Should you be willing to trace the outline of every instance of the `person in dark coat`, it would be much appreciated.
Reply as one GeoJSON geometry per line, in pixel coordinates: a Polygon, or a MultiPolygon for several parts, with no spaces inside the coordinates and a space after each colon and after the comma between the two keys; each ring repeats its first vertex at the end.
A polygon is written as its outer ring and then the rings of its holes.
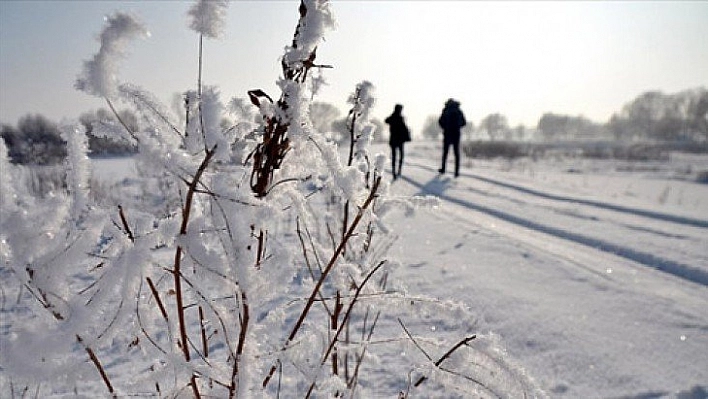
{"type": "Polygon", "coordinates": [[[445,105],[441,115],[438,121],[440,126],[443,130],[443,142],[442,165],[438,172],[444,175],[446,168],[446,163],[449,149],[452,145],[455,158],[455,177],[459,177],[460,157],[460,148],[459,148],[461,133],[461,128],[466,125],[466,120],[460,108],[460,103],[452,99],[448,99],[445,105]]]}
{"type": "Polygon", "coordinates": [[[396,104],[393,113],[384,120],[389,126],[390,134],[389,143],[392,153],[392,171],[394,180],[401,176],[402,171],[402,167],[404,156],[404,143],[410,141],[411,141],[410,132],[402,115],[403,106],[400,104],[396,104]],[[396,169],[396,165],[397,157],[398,159],[398,169],[396,169]]]}

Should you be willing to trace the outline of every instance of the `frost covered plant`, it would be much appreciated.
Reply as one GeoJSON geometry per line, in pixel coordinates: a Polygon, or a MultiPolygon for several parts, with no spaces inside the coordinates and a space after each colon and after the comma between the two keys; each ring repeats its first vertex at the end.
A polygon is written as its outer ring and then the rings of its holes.
{"type": "Polygon", "coordinates": [[[75,87],[90,94],[110,99],[114,97],[116,93],[118,64],[120,60],[125,54],[125,48],[131,40],[137,37],[146,36],[148,32],[137,18],[128,13],[117,12],[106,17],[106,25],[99,38],[101,44],[100,49],[91,60],[85,61],[82,74],[76,82],[75,87]]]}
{"type": "MultiPolygon", "coordinates": [[[[388,278],[397,264],[385,256],[395,237],[386,226],[385,216],[397,209],[411,210],[434,203],[431,199],[410,200],[390,197],[382,177],[385,157],[368,153],[374,127],[368,120],[374,101],[372,83],[360,82],[348,100],[351,107],[347,126],[352,143],[342,162],[339,148],[311,126],[308,111],[312,94],[307,77],[324,66],[315,64],[316,50],[335,21],[326,0],[302,0],[295,34],[282,59],[278,101],[259,89],[248,93],[251,104],[258,108],[258,125],[243,100],[232,100],[229,108],[244,119],[224,130],[219,123],[226,109],[216,86],[203,86],[200,66],[196,89],[186,91],[184,120],[171,114],[151,94],[136,86],[117,82],[116,60],[129,40],[146,32],[133,17],[118,13],[107,19],[99,52],[85,64],[76,87],[111,102],[121,101],[132,106],[144,122],[137,131],[122,123],[101,126],[97,133],[134,142],[145,194],[123,199],[114,209],[91,201],[85,131],[72,125],[62,129],[69,149],[67,190],[38,200],[12,182],[17,167],[8,163],[5,145],[0,141],[1,186],[0,249],[3,315],[11,315],[12,323],[1,325],[0,391],[19,396],[32,390],[36,396],[81,394],[92,398],[103,395],[179,397],[379,396],[373,376],[381,370],[375,361],[378,355],[396,359],[402,348],[418,342],[414,332],[404,336],[393,314],[403,314],[408,324],[444,309],[456,311],[448,320],[470,320],[462,307],[410,296],[388,278]],[[376,348],[374,337],[381,331],[383,346],[376,348]],[[160,204],[144,204],[152,197],[160,204]]],[[[406,384],[411,365],[386,364],[388,378],[393,375],[393,390],[403,392],[446,383],[448,355],[442,361],[417,368],[431,384],[406,384]]],[[[220,35],[227,3],[200,1],[190,9],[191,26],[201,38],[220,35]]]]}
{"type": "Polygon", "coordinates": [[[189,27],[201,35],[212,38],[218,38],[222,36],[225,23],[224,20],[226,16],[228,4],[227,0],[199,0],[191,7],[188,13],[192,19],[189,27]]]}

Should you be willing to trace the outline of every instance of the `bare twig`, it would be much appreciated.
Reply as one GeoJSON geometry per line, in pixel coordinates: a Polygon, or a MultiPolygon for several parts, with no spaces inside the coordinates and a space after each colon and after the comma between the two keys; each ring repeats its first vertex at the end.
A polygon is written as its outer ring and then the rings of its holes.
{"type": "Polygon", "coordinates": [[[404,331],[409,338],[421,352],[428,360],[433,361],[431,357],[428,354],[418,343],[406,327],[405,325],[400,318],[398,318],[398,322],[402,327],[404,331]]]}
{"type": "Polygon", "coordinates": [[[114,389],[106,372],[98,358],[93,350],[89,346],[85,344],[82,338],[78,335],[76,335],[77,341],[82,345],[89,356],[90,359],[99,372],[100,375],[109,392],[115,399],[116,395],[114,389]]]}
{"type": "MultiPolygon", "coordinates": [[[[139,306],[140,302],[140,298],[142,290],[142,281],[140,287],[138,291],[138,296],[136,299],[135,314],[136,312],[137,321],[142,333],[155,348],[161,352],[166,355],[167,351],[164,349],[153,339],[145,328],[143,324],[139,306]]],[[[171,331],[169,331],[169,324],[168,327],[168,333],[171,338],[171,331]]],[[[158,390],[159,392],[159,385],[158,390]]]]}
{"type": "MultiPolygon", "coordinates": [[[[357,301],[358,296],[371,277],[386,263],[386,261],[382,261],[369,271],[364,279],[357,288],[356,292],[345,313],[342,321],[334,336],[330,341],[330,343],[319,365],[324,365],[327,359],[336,347],[339,337],[351,315],[353,309],[357,301]]],[[[309,398],[315,386],[315,381],[310,386],[306,397],[309,398]]]]}
{"type": "Polygon", "coordinates": [[[349,319],[351,315],[353,309],[355,305],[362,290],[372,276],[386,263],[386,260],[382,261],[369,271],[364,279],[359,286],[358,286],[353,298],[350,302],[348,307],[343,317],[343,320],[335,335],[331,341],[329,346],[321,363],[322,365],[326,361],[326,357],[330,354],[338,340],[339,334],[340,336],[346,323],[349,319]]]}
{"type": "MultiPolygon", "coordinates": [[[[471,341],[476,338],[476,334],[463,339],[456,344],[434,363],[436,367],[439,367],[441,363],[448,358],[458,349],[462,346],[467,344],[471,341]]],[[[428,378],[422,375],[414,385],[416,387],[423,383],[426,379],[428,378]]]]}
{"type": "MultiPolygon", "coordinates": [[[[339,331],[339,317],[341,313],[343,306],[341,296],[339,291],[337,291],[334,306],[334,310],[330,318],[331,329],[337,332],[339,331]]],[[[331,352],[332,372],[333,375],[338,375],[339,373],[338,356],[336,343],[338,339],[338,334],[335,334],[331,341],[333,343],[331,352]]],[[[346,323],[346,320],[343,320],[342,323],[346,323]]],[[[325,359],[326,362],[326,356],[325,359]]]]}
{"type": "Polygon", "coordinates": [[[193,394],[195,398],[196,399],[200,399],[201,397],[198,387],[196,374],[192,374],[189,385],[191,385],[193,394]]]}
{"type": "MultiPolygon", "coordinates": [[[[461,340],[450,348],[447,352],[436,361],[434,363],[435,366],[438,367],[447,359],[458,349],[462,346],[467,344],[476,338],[476,335],[472,335],[461,340]]],[[[408,330],[400,318],[398,320],[400,324],[409,338],[418,348],[425,356],[428,360],[432,361],[432,359],[418,343],[408,330]]],[[[416,387],[423,383],[428,377],[422,376],[417,381],[414,385],[416,387]]]]}
{"type": "Polygon", "coordinates": [[[284,179],[274,183],[270,186],[266,192],[266,196],[267,195],[276,187],[282,184],[288,183],[291,182],[305,182],[312,178],[312,175],[309,175],[303,178],[292,178],[284,179]]]}
{"type": "Polygon", "coordinates": [[[164,319],[167,321],[169,320],[167,312],[161,300],[158,292],[153,282],[150,277],[146,277],[147,282],[150,289],[164,319]]]}
{"type": "Polygon", "coordinates": [[[229,388],[229,398],[234,398],[236,393],[237,384],[236,379],[239,373],[239,368],[245,345],[250,316],[248,301],[245,292],[241,292],[241,307],[242,311],[240,317],[240,325],[239,338],[234,359],[234,364],[232,370],[231,384],[229,388]]]}
{"type": "Polygon", "coordinates": [[[118,121],[123,126],[126,131],[136,142],[140,141],[135,132],[131,130],[123,119],[122,119],[110,100],[106,97],[105,99],[109,107],[118,121]]]}
{"type": "Polygon", "coordinates": [[[206,331],[204,313],[202,306],[199,306],[198,309],[200,328],[201,333],[202,349],[205,358],[209,358],[209,352],[208,341],[206,331]]]}
{"type": "Polygon", "coordinates": [[[163,121],[167,125],[180,137],[184,137],[184,134],[159,110],[149,101],[143,98],[143,96],[139,93],[134,91],[130,91],[131,98],[135,103],[137,107],[139,107],[138,102],[145,106],[163,121]]]}
{"type": "Polygon", "coordinates": [[[363,341],[363,346],[362,350],[360,354],[357,358],[356,365],[352,377],[349,379],[347,384],[350,389],[353,389],[356,385],[358,378],[360,367],[363,362],[364,357],[368,346],[371,341],[372,336],[379,319],[381,311],[378,311],[373,321],[370,329],[367,336],[363,341]]]}
{"type": "MultiPolygon", "coordinates": [[[[174,264],[172,272],[174,278],[174,282],[180,341],[184,357],[187,362],[190,362],[189,340],[188,340],[184,310],[181,266],[183,250],[182,246],[178,245],[175,251],[174,264]]],[[[189,185],[182,210],[182,220],[179,233],[182,236],[186,235],[194,199],[195,192],[202,175],[206,170],[215,153],[216,145],[210,150],[206,150],[204,158],[193,177],[189,185]]],[[[192,375],[190,383],[194,395],[198,398],[200,397],[198,386],[196,379],[196,375],[192,375]]]]}
{"type": "Polygon", "coordinates": [[[123,228],[131,242],[135,242],[135,238],[128,224],[124,211],[123,207],[120,205],[118,205],[119,213],[120,218],[123,226],[123,228]]]}
{"type": "MultiPolygon", "coordinates": [[[[376,179],[368,197],[359,210],[349,229],[330,259],[328,264],[321,275],[311,293],[300,315],[286,341],[285,346],[292,341],[299,331],[311,308],[314,303],[319,291],[333,268],[336,264],[338,259],[347,243],[354,233],[359,223],[367,210],[377,196],[378,188],[382,178],[379,175],[376,179]]],[[[274,364],[262,384],[265,389],[273,375],[276,369],[274,364]]]]}
{"type": "Polygon", "coordinates": [[[205,128],[204,120],[203,116],[202,81],[203,50],[203,34],[200,33],[199,38],[199,50],[198,81],[198,90],[197,94],[198,100],[199,120],[201,133],[204,140],[205,150],[208,151],[207,144],[205,128]]]}
{"type": "MultiPolygon", "coordinates": [[[[314,280],[318,279],[315,275],[312,267],[310,262],[306,244],[304,240],[303,233],[300,227],[300,220],[298,216],[296,223],[296,232],[299,238],[303,252],[303,256],[311,278],[314,280]]],[[[315,257],[320,273],[323,271],[320,264],[321,262],[317,254],[313,239],[309,232],[309,230],[305,227],[311,247],[315,257]]],[[[327,300],[332,298],[325,298],[321,292],[319,294],[319,299],[328,315],[331,317],[332,313],[327,304],[327,300]]]]}

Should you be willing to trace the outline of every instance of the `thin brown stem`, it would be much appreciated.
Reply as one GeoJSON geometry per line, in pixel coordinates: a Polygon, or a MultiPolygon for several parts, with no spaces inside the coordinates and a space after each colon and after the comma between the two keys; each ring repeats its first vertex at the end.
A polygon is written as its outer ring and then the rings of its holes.
{"type": "MultiPolygon", "coordinates": [[[[181,265],[183,249],[180,244],[175,250],[174,265],[172,272],[174,278],[174,282],[179,329],[180,340],[180,344],[185,360],[190,362],[189,342],[186,329],[185,311],[183,295],[181,265]]],[[[210,150],[207,150],[203,159],[189,185],[182,211],[182,220],[179,233],[181,237],[187,234],[187,230],[194,201],[194,195],[198,184],[203,174],[206,170],[216,150],[216,146],[210,150]]],[[[195,374],[193,375],[190,384],[196,398],[200,397],[195,374]]]]}
{"type": "Polygon", "coordinates": [[[359,371],[364,359],[368,344],[371,342],[371,338],[378,322],[379,318],[381,312],[379,311],[376,315],[369,330],[368,334],[364,340],[364,345],[362,349],[361,353],[356,359],[356,365],[352,377],[348,381],[347,386],[353,391],[357,383],[358,379],[359,371]]]}
{"type": "Polygon", "coordinates": [[[257,237],[258,244],[257,249],[257,257],[255,265],[256,269],[260,269],[265,256],[265,248],[266,234],[262,229],[257,237]]]}
{"type": "Polygon", "coordinates": [[[429,361],[432,361],[432,358],[428,354],[418,343],[409,331],[405,325],[400,318],[398,318],[398,322],[402,327],[404,331],[409,338],[421,352],[429,361]]]}
{"type": "Polygon", "coordinates": [[[356,292],[345,313],[343,317],[342,322],[335,335],[331,341],[327,351],[325,353],[324,360],[330,354],[335,347],[336,343],[344,328],[347,322],[350,318],[354,307],[357,302],[362,290],[366,285],[370,279],[387,261],[381,261],[379,264],[368,272],[365,278],[357,288],[356,292]]]}
{"type": "MultiPolygon", "coordinates": [[[[299,331],[311,308],[315,302],[315,300],[324,282],[335,265],[344,248],[351,237],[354,233],[359,223],[367,210],[377,196],[378,188],[382,178],[379,175],[376,179],[369,195],[357,214],[346,234],[336,249],[329,262],[312,290],[311,294],[285,343],[284,348],[292,341],[299,331]]],[[[276,366],[274,364],[262,384],[264,388],[267,386],[272,376],[276,370],[276,366]]]]}
{"type": "Polygon", "coordinates": [[[107,374],[100,361],[96,355],[92,348],[85,344],[82,338],[78,334],[76,336],[77,341],[83,346],[89,357],[92,362],[97,369],[101,377],[109,392],[113,397],[117,397],[116,396],[114,389],[107,374]]]}
{"type": "Polygon", "coordinates": [[[135,132],[130,129],[126,123],[120,116],[110,100],[106,97],[105,99],[109,107],[118,121],[125,129],[130,136],[137,142],[139,142],[139,138],[137,136],[135,132]]]}
{"type": "Polygon", "coordinates": [[[350,145],[349,150],[348,161],[347,165],[350,166],[352,165],[354,156],[354,150],[355,144],[357,140],[354,130],[357,118],[357,114],[354,112],[354,108],[350,112],[352,115],[352,121],[349,127],[350,139],[350,145]]]}
{"type": "Polygon", "coordinates": [[[197,91],[198,100],[199,120],[201,133],[204,140],[205,150],[208,150],[207,146],[205,126],[204,122],[203,113],[202,83],[202,77],[203,55],[203,34],[200,34],[199,39],[199,50],[198,81],[198,93],[197,91]]]}
{"type": "Polygon", "coordinates": [[[239,368],[240,362],[245,346],[250,318],[248,300],[245,292],[241,292],[241,306],[242,310],[240,318],[240,325],[239,338],[234,359],[234,364],[232,369],[231,384],[229,388],[229,398],[231,399],[235,397],[237,386],[236,379],[239,373],[239,368]]]}
{"type": "MultiPolygon", "coordinates": [[[[362,290],[366,285],[370,279],[387,261],[382,261],[369,271],[364,279],[357,288],[356,292],[343,317],[341,325],[337,330],[334,337],[332,338],[320,364],[323,365],[328,357],[332,354],[336,347],[339,337],[351,315],[353,309],[362,290]]],[[[306,396],[308,398],[310,397],[315,385],[314,381],[310,387],[306,396]]]]}
{"type": "Polygon", "coordinates": [[[127,219],[125,215],[124,210],[121,205],[118,205],[120,219],[124,229],[127,235],[131,242],[135,242],[135,238],[128,224],[127,219]]]}
{"type": "Polygon", "coordinates": [[[159,118],[167,125],[180,137],[184,136],[182,132],[171,122],[169,120],[164,113],[157,109],[155,105],[139,92],[132,90],[127,90],[131,97],[138,107],[143,106],[147,108],[155,115],[159,118]]]}
{"type": "Polygon", "coordinates": [[[150,277],[146,277],[147,282],[150,289],[164,319],[167,321],[169,320],[167,312],[161,300],[158,292],[153,282],[150,277]]]}
{"type": "Polygon", "coordinates": [[[202,306],[199,306],[198,309],[200,326],[201,334],[202,348],[203,356],[208,359],[209,353],[208,341],[206,331],[204,313],[202,306]]]}
{"type": "MultiPolygon", "coordinates": [[[[340,291],[337,291],[335,301],[334,310],[331,316],[331,329],[336,332],[339,330],[338,323],[339,323],[339,319],[343,306],[341,299],[340,291]]],[[[331,357],[332,367],[332,374],[337,375],[339,374],[337,346],[333,346],[331,357]]],[[[336,342],[336,334],[332,341],[332,342],[336,342]]]]}
{"type": "Polygon", "coordinates": [[[195,399],[200,399],[201,395],[199,391],[197,382],[197,378],[195,374],[191,375],[190,384],[191,385],[193,394],[195,399]]]}
{"type": "MultiPolygon", "coordinates": [[[[300,221],[298,216],[296,223],[296,231],[299,238],[303,253],[303,256],[311,278],[314,280],[316,279],[313,268],[309,259],[309,257],[306,243],[304,242],[303,232],[300,227],[300,221]]],[[[319,258],[317,255],[317,251],[314,244],[314,241],[307,227],[305,227],[309,242],[316,260],[318,268],[320,272],[322,271],[319,258]]],[[[331,316],[332,312],[327,305],[327,299],[320,292],[319,296],[319,300],[322,304],[327,314],[331,316]]]]}
{"type": "MultiPolygon", "coordinates": [[[[472,335],[461,340],[450,348],[447,352],[436,361],[434,363],[435,366],[438,367],[447,359],[458,349],[462,346],[467,344],[476,338],[476,335],[472,335]]],[[[400,319],[398,320],[400,324],[408,336],[411,340],[426,357],[428,360],[432,361],[432,359],[423,349],[416,341],[400,319]]],[[[426,376],[421,376],[414,385],[416,387],[423,383],[427,378],[426,376]]]]}

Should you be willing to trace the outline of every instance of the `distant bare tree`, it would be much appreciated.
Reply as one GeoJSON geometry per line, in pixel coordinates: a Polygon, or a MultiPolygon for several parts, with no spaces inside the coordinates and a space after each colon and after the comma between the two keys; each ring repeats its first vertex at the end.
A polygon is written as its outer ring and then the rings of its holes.
{"type": "Polygon", "coordinates": [[[546,113],[540,119],[537,128],[542,137],[546,140],[571,139],[577,139],[600,138],[603,131],[603,127],[582,116],[573,116],[550,113],[546,113]]]}
{"type": "Polygon", "coordinates": [[[437,139],[441,136],[442,130],[438,124],[438,116],[434,115],[429,115],[424,121],[421,133],[424,138],[427,139],[433,140],[437,139]]]}
{"type": "Polygon", "coordinates": [[[508,134],[510,131],[507,120],[505,116],[499,113],[494,113],[485,117],[480,123],[480,129],[481,129],[487,132],[491,140],[496,140],[502,138],[509,139],[508,134]]]}
{"type": "Polygon", "coordinates": [[[323,132],[329,132],[333,130],[332,123],[340,117],[342,113],[335,105],[324,102],[313,102],[310,106],[310,118],[316,131],[323,132]]]}
{"type": "Polygon", "coordinates": [[[475,132],[475,128],[474,124],[470,121],[468,121],[466,125],[461,129],[462,137],[467,141],[471,141],[475,132]]]}
{"type": "Polygon", "coordinates": [[[20,118],[16,129],[10,125],[3,125],[0,133],[8,148],[9,155],[13,162],[23,164],[34,164],[43,165],[60,163],[66,156],[66,143],[62,139],[56,124],[40,114],[29,114],[20,118]]]}
{"type": "MultiPolygon", "coordinates": [[[[431,140],[436,140],[441,138],[442,133],[442,129],[438,123],[439,115],[429,115],[425,120],[422,127],[421,134],[423,138],[431,140]]],[[[472,140],[475,131],[475,127],[473,123],[467,120],[467,124],[461,128],[462,138],[468,141],[472,140]]]]}
{"type": "Polygon", "coordinates": [[[667,141],[708,141],[708,90],[701,88],[687,90],[674,94],[665,94],[659,91],[653,91],[645,92],[623,107],[622,111],[613,115],[608,124],[609,128],[618,139],[647,139],[667,141]]]}
{"type": "MultiPolygon", "coordinates": [[[[118,125],[119,123],[113,113],[103,108],[97,109],[99,110],[86,112],[80,115],[79,122],[85,127],[88,138],[89,151],[93,155],[121,155],[133,153],[137,150],[134,145],[124,140],[114,137],[107,137],[99,132],[105,129],[106,125],[118,125]]],[[[138,131],[140,127],[137,116],[131,111],[126,109],[118,112],[120,118],[132,132],[138,131]]]]}
{"type": "Polygon", "coordinates": [[[688,119],[690,127],[695,131],[698,139],[704,141],[708,141],[708,91],[704,88],[699,88],[692,92],[690,103],[688,107],[687,119],[688,119]]]}

